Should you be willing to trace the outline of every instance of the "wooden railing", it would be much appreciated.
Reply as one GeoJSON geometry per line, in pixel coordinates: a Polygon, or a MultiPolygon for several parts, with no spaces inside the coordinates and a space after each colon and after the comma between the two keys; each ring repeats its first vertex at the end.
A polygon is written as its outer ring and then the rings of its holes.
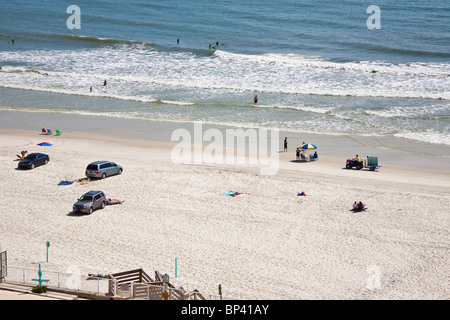
{"type": "Polygon", "coordinates": [[[119,285],[122,283],[129,283],[133,282],[144,283],[150,283],[155,281],[142,269],[137,269],[133,270],[111,274],[111,278],[115,279],[118,283],[119,285]]]}
{"type": "Polygon", "coordinates": [[[159,300],[163,299],[162,293],[164,284],[167,285],[168,297],[172,300],[186,300],[190,299],[205,300],[198,290],[190,292],[185,291],[182,287],[177,288],[169,282],[170,283],[163,283],[163,276],[157,271],[155,271],[155,281],[141,269],[136,269],[128,271],[116,273],[110,275],[111,279],[110,293],[114,295],[117,294],[137,298],[153,300],[159,300]]]}

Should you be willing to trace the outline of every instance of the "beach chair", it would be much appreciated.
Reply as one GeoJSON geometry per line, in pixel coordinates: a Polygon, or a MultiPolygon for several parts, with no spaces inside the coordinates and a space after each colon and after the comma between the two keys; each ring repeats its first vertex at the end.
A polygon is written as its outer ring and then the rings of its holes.
{"type": "Polygon", "coordinates": [[[42,128],[42,133],[46,133],[47,135],[47,130],[44,128],[42,128]]]}
{"type": "Polygon", "coordinates": [[[53,132],[49,129],[47,129],[47,132],[50,136],[52,133],[53,132]]]}
{"type": "Polygon", "coordinates": [[[55,135],[60,135],[63,133],[61,131],[57,130],[55,130],[55,135]]]}
{"type": "Polygon", "coordinates": [[[29,151],[23,150],[20,152],[20,155],[16,155],[19,159],[23,160],[26,156],[28,152],[29,151]]]}

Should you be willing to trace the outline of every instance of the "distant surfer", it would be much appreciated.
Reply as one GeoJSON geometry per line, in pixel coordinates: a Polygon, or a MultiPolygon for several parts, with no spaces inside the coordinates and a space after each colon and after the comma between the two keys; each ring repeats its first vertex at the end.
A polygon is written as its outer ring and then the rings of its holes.
{"type": "Polygon", "coordinates": [[[15,40],[13,39],[10,40],[12,41],[8,42],[14,44],[15,42],[15,40]]]}
{"type": "Polygon", "coordinates": [[[104,80],[103,85],[106,86],[107,84],[107,80],[104,80]]]}
{"type": "Polygon", "coordinates": [[[219,42],[217,40],[216,44],[217,48],[219,46],[219,42]]]}
{"type": "Polygon", "coordinates": [[[177,40],[177,44],[181,43],[180,42],[179,37],[177,40]]]}
{"type": "Polygon", "coordinates": [[[90,88],[90,92],[92,92],[93,91],[93,87],[91,86],[90,88]]]}
{"type": "Polygon", "coordinates": [[[254,101],[255,104],[258,103],[258,96],[256,95],[255,94],[254,101]]]}

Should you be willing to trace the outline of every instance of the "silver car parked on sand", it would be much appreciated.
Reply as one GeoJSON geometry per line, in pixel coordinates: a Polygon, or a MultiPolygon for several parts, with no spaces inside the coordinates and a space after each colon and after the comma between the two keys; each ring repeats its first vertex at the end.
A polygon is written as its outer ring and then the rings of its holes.
{"type": "Polygon", "coordinates": [[[99,209],[103,209],[106,204],[106,198],[104,192],[92,190],[80,197],[77,202],[73,206],[73,213],[82,213],[91,214],[94,210],[99,209]]]}
{"type": "Polygon", "coordinates": [[[85,173],[87,177],[97,178],[101,178],[103,179],[107,177],[112,175],[121,174],[123,170],[122,166],[119,165],[113,162],[107,161],[97,161],[88,165],[86,169],[85,173]]]}

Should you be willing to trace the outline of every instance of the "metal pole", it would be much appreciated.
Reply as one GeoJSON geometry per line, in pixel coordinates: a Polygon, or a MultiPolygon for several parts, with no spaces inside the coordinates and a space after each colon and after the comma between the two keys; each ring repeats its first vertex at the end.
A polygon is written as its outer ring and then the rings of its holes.
{"type": "Polygon", "coordinates": [[[177,258],[175,258],[175,278],[177,278],[177,258]]]}
{"type": "Polygon", "coordinates": [[[46,261],[48,262],[48,256],[50,243],[48,240],[46,243],[47,251],[47,252],[46,259],[47,257],[46,261]]]}

